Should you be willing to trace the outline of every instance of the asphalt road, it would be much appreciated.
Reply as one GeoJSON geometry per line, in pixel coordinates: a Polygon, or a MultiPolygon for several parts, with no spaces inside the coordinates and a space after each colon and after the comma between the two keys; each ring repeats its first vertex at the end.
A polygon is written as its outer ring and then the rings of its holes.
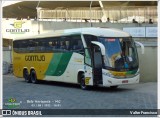
{"type": "Polygon", "coordinates": [[[128,85],[120,86],[115,90],[111,90],[110,88],[104,87],[92,87],[88,90],[81,90],[79,86],[74,84],[70,84],[53,82],[44,81],[37,84],[27,83],[21,78],[17,78],[12,75],[3,75],[3,108],[6,109],[14,108],[25,109],[80,109],[157,109],[157,83],[155,82],[141,83],[133,85],[128,85]],[[10,105],[6,103],[18,103],[15,105],[10,105]]]}

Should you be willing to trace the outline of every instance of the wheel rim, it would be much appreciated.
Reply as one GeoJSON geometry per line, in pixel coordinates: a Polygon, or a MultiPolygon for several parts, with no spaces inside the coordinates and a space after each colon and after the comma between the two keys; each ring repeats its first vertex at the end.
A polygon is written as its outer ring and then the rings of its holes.
{"type": "Polygon", "coordinates": [[[37,81],[36,80],[36,75],[34,71],[32,71],[31,76],[32,83],[33,82],[37,81]]]}
{"type": "Polygon", "coordinates": [[[27,82],[29,80],[28,77],[28,71],[25,71],[24,74],[24,78],[27,82]]]}
{"type": "Polygon", "coordinates": [[[81,80],[81,86],[82,88],[86,88],[84,76],[81,80]]]}

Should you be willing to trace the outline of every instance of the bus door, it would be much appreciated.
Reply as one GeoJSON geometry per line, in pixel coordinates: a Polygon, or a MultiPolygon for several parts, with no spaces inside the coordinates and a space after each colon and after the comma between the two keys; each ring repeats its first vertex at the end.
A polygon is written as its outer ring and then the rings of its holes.
{"type": "Polygon", "coordinates": [[[93,80],[92,67],[92,62],[91,53],[91,49],[89,48],[85,48],[84,57],[84,66],[85,76],[84,74],[85,78],[85,85],[93,85],[93,80]]]}
{"type": "Polygon", "coordinates": [[[92,44],[91,48],[91,52],[93,61],[93,66],[92,70],[93,74],[93,80],[95,85],[100,84],[102,84],[102,55],[100,47],[96,45],[92,44]]]}
{"type": "Polygon", "coordinates": [[[85,61],[84,59],[85,64],[84,68],[85,72],[85,81],[89,81],[87,79],[92,79],[89,82],[89,85],[93,85],[102,84],[102,57],[101,50],[97,47],[99,46],[92,46],[91,50],[90,48],[86,48],[85,51],[85,61]]]}

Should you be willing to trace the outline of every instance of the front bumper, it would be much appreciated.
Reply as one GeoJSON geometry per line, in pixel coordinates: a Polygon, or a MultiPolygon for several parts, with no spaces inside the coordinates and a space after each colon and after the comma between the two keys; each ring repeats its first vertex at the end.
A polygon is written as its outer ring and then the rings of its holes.
{"type": "Polygon", "coordinates": [[[138,73],[137,75],[131,78],[118,79],[113,77],[110,77],[106,75],[103,75],[103,86],[114,86],[119,85],[130,84],[134,84],[139,83],[140,76],[138,73]]]}

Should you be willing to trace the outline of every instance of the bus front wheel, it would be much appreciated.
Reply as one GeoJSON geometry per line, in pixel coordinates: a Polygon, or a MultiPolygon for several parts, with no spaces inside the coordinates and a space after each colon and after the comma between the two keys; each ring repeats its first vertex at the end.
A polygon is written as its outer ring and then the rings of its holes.
{"type": "Polygon", "coordinates": [[[27,69],[24,69],[23,74],[23,76],[26,82],[29,83],[31,82],[31,80],[27,69]]]}
{"type": "Polygon", "coordinates": [[[82,73],[80,83],[81,89],[85,90],[89,88],[88,87],[85,83],[85,78],[83,74],[82,73]]]}
{"type": "Polygon", "coordinates": [[[38,83],[37,76],[35,70],[32,70],[30,75],[31,77],[31,81],[33,84],[37,84],[38,83]]]}

